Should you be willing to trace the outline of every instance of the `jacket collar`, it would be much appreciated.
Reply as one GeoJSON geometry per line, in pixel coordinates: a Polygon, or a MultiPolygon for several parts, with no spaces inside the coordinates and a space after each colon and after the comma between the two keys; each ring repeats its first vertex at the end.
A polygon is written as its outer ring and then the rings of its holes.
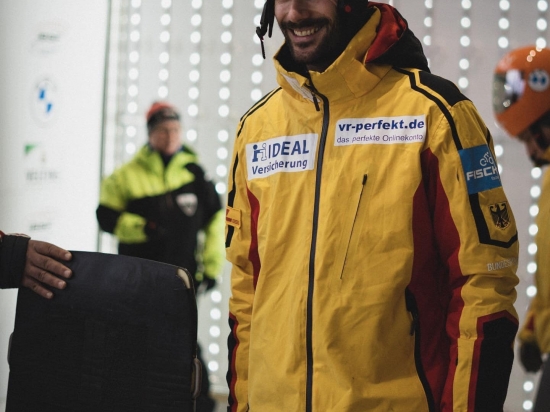
{"type": "Polygon", "coordinates": [[[427,61],[419,41],[410,30],[406,21],[395,8],[386,4],[369,2],[369,6],[374,9],[370,18],[352,39],[339,57],[322,73],[311,71],[305,76],[299,73],[293,66],[293,62],[286,44],[281,47],[273,59],[277,72],[277,80],[281,87],[295,98],[313,100],[311,85],[321,94],[325,95],[331,101],[344,101],[356,98],[371,91],[379,82],[392,66],[417,68],[428,71],[427,61]]]}
{"type": "Polygon", "coordinates": [[[135,155],[134,160],[135,161],[151,172],[158,175],[162,175],[168,167],[180,169],[189,163],[196,162],[196,154],[188,147],[184,145],[174,154],[170,160],[169,164],[165,167],[161,154],[152,149],[150,145],[146,142],[135,155]]]}

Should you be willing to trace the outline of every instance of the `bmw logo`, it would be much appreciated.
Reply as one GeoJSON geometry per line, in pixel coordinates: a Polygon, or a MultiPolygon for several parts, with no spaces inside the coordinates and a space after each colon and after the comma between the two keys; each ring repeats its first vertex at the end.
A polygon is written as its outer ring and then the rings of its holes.
{"type": "Polygon", "coordinates": [[[54,83],[49,78],[43,78],[36,83],[32,91],[32,100],[31,98],[32,109],[34,116],[40,123],[47,123],[55,116],[58,106],[57,89],[54,83]]]}

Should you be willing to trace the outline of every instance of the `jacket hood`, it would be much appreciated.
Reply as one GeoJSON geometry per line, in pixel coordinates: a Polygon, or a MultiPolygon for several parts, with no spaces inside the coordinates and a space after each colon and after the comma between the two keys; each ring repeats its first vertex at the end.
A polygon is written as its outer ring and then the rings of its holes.
{"type": "MultiPolygon", "coordinates": [[[[380,65],[388,65],[403,68],[414,68],[429,71],[428,63],[421,44],[410,29],[407,22],[399,12],[394,7],[383,3],[369,2],[367,6],[370,10],[362,27],[349,43],[344,53],[352,47],[359,51],[359,56],[364,64],[370,63],[380,65]],[[368,39],[363,34],[366,24],[374,19],[377,21],[374,38],[368,39]]],[[[285,43],[274,58],[283,68],[289,72],[303,73],[303,69],[293,60],[287,44],[285,43]]]]}
{"type": "Polygon", "coordinates": [[[381,12],[381,18],[377,30],[377,34],[370,48],[364,63],[382,64],[403,68],[415,68],[429,72],[428,63],[420,41],[413,33],[408,26],[407,22],[395,8],[387,4],[369,2],[369,7],[377,7],[381,12]]]}

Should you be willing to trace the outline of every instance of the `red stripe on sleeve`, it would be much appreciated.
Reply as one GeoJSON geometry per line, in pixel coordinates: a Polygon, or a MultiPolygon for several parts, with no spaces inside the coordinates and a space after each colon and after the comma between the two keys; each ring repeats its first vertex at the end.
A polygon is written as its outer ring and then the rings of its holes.
{"type": "Polygon", "coordinates": [[[422,153],[421,158],[423,179],[414,197],[413,222],[414,255],[413,270],[410,288],[416,298],[419,312],[421,332],[420,352],[422,366],[433,396],[436,407],[450,407],[453,403],[453,384],[458,353],[457,342],[459,335],[459,323],[464,304],[461,294],[462,287],[468,279],[461,272],[458,257],[461,245],[458,230],[451,215],[449,199],[443,187],[439,170],[439,159],[428,149],[422,153]],[[438,306],[441,310],[434,310],[434,306],[438,306]]]}
{"type": "Polygon", "coordinates": [[[260,207],[258,199],[253,195],[251,191],[247,189],[248,198],[251,208],[251,239],[248,259],[251,263],[253,267],[253,274],[254,290],[256,287],[261,266],[258,250],[258,233],[257,235],[259,212],[260,214],[260,207]]]}

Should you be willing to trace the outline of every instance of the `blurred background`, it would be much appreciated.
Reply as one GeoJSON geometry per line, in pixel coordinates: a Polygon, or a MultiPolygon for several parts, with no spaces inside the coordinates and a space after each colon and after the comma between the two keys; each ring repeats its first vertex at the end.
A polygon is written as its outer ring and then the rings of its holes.
{"type": "MultiPolygon", "coordinates": [[[[0,228],[5,232],[23,232],[36,239],[50,241],[68,249],[116,253],[116,243],[110,235],[99,232],[95,215],[101,178],[132,157],[138,148],[146,142],[145,112],[154,100],[168,100],[180,109],[183,120],[183,141],[198,152],[202,163],[216,182],[218,191],[225,201],[228,166],[236,126],[242,113],[276,85],[271,58],[283,41],[278,29],[265,42],[267,60],[262,59],[260,44],[255,34],[264,0],[22,0],[0,1],[0,228]]],[[[517,308],[521,320],[536,289],[532,285],[536,247],[533,243],[541,170],[532,168],[521,145],[506,136],[494,122],[491,107],[491,85],[494,66],[503,54],[516,47],[533,44],[547,46],[549,13],[547,0],[380,0],[398,8],[424,46],[432,72],[453,81],[475,103],[493,135],[503,183],[518,223],[521,248],[517,308]]],[[[214,391],[221,400],[226,396],[225,374],[227,363],[227,303],[229,295],[229,269],[227,265],[218,286],[199,300],[199,335],[214,391]]],[[[17,291],[0,290],[0,411],[4,411],[9,369],[6,361],[8,340],[13,327],[17,291]]],[[[515,362],[505,410],[517,412],[531,410],[538,376],[527,373],[515,362]]]]}

